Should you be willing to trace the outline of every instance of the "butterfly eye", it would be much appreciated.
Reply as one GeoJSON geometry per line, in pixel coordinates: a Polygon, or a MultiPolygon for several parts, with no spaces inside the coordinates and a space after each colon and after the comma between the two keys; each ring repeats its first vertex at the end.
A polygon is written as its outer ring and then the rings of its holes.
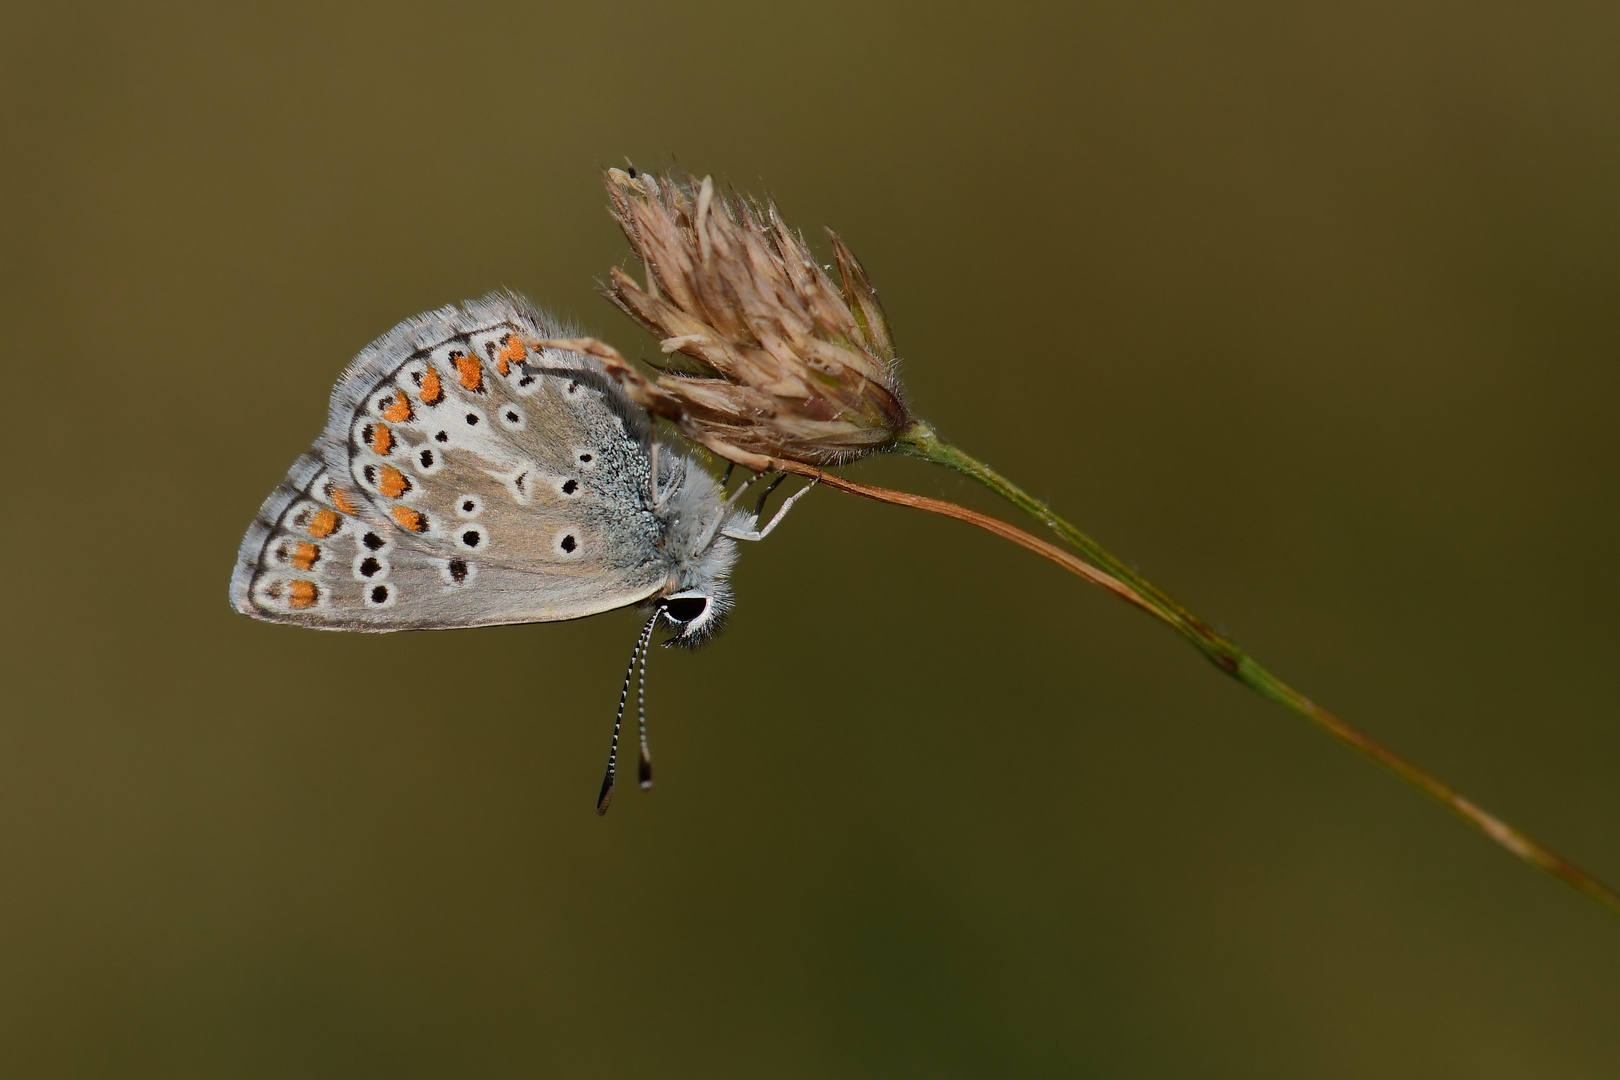
{"type": "Polygon", "coordinates": [[[708,601],[704,596],[681,596],[668,599],[664,606],[665,613],[673,620],[680,623],[689,623],[701,617],[707,609],[708,601]]]}

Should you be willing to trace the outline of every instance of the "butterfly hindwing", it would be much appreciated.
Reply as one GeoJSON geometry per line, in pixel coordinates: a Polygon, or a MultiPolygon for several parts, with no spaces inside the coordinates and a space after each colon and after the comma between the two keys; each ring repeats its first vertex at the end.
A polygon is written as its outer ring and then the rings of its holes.
{"type": "Polygon", "coordinates": [[[660,557],[658,524],[650,508],[649,423],[588,356],[531,349],[529,342],[558,335],[540,314],[516,297],[498,296],[410,319],[362,351],[333,392],[328,427],[313,453],[302,456],[265,505],[243,543],[232,583],[232,605],[254,616],[334,629],[381,630],[465,626],[572,618],[633,603],[665,587],[670,570],[660,557]]]}
{"type": "Polygon", "coordinates": [[[369,514],[361,499],[332,478],[323,461],[312,452],[301,456],[278,487],[265,502],[242,543],[231,585],[231,602],[239,611],[259,617],[317,625],[330,624],[345,594],[357,591],[345,586],[368,547],[379,550],[387,545],[388,526],[369,514]]]}

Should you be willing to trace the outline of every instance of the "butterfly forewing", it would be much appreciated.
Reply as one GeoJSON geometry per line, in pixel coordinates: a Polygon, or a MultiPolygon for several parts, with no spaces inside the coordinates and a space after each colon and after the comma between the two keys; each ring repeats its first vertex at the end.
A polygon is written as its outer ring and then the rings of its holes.
{"type": "Polygon", "coordinates": [[[231,589],[233,606],[253,616],[337,629],[388,630],[567,619],[634,603],[665,587],[670,570],[658,557],[658,525],[649,503],[648,422],[618,391],[593,358],[532,348],[527,343],[558,333],[541,315],[516,297],[496,296],[410,319],[364,350],[333,390],[328,429],[268,499],[242,545],[231,589]]]}

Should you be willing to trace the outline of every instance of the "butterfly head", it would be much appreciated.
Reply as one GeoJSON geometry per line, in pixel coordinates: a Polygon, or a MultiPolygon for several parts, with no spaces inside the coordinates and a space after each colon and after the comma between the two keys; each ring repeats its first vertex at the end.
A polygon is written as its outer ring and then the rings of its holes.
{"type": "Polygon", "coordinates": [[[737,555],[736,543],[729,538],[702,527],[698,528],[688,535],[689,545],[676,545],[668,591],[653,602],[659,620],[673,634],[665,644],[692,647],[700,645],[721,629],[734,601],[729,576],[737,555]]]}
{"type": "Polygon", "coordinates": [[[653,601],[658,619],[673,635],[666,644],[695,647],[719,631],[734,600],[729,577],[737,556],[737,544],[721,531],[738,513],[727,504],[719,486],[703,469],[687,467],[685,460],[667,454],[664,460],[673,464],[671,482],[660,487],[653,511],[663,526],[661,553],[669,570],[668,585],[653,601]]]}

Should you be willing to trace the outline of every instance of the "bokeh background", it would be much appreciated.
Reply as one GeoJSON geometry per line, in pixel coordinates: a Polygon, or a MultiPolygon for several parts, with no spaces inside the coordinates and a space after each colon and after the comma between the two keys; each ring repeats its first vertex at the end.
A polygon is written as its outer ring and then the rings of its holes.
{"type": "MultiPolygon", "coordinates": [[[[358,347],[413,312],[508,285],[634,352],[651,348],[593,289],[628,250],[606,214],[599,167],[679,165],[774,195],[805,230],[834,224],[866,262],[888,303],[914,405],[948,436],[1050,501],[1292,682],[1606,878],[1620,879],[1620,719],[1615,405],[1620,384],[1620,6],[1474,3],[872,5],[822,4],[5,4],[0,14],[0,313],[7,351],[0,821],[0,1072],[17,1077],[1009,1076],[1586,1078],[1620,1069],[1620,922],[1509,857],[1301,722],[1228,681],[1169,632],[1022,551],[952,522],[819,492],[739,564],[734,623],[705,651],[654,655],[649,692],[660,788],[592,812],[619,678],[640,621],[625,611],[571,624],[381,637],[322,634],[252,623],[225,604],[234,547],[260,501],[321,428],[329,385],[358,347]]],[[[995,501],[941,470],[885,459],[856,467],[858,476],[999,511],[995,501]]]]}

